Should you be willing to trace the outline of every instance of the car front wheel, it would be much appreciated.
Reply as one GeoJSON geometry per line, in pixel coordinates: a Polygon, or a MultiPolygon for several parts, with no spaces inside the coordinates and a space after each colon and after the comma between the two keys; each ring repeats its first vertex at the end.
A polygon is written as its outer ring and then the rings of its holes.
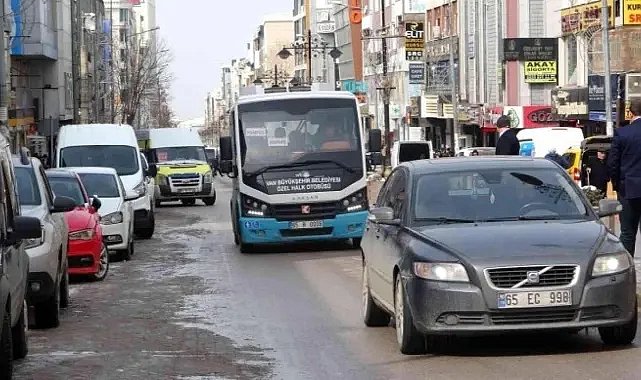
{"type": "Polygon", "coordinates": [[[107,275],[109,268],[109,255],[107,249],[103,246],[101,250],[101,255],[100,253],[98,268],[97,272],[93,276],[93,280],[97,281],[101,281],[105,279],[107,275]]]}
{"type": "Polygon", "coordinates": [[[40,304],[36,305],[35,312],[35,316],[36,326],[39,328],[55,328],[59,326],[60,322],[60,304],[61,288],[62,282],[56,288],[53,295],[46,301],[40,304]]]}
{"type": "Polygon", "coordinates": [[[634,340],[637,332],[638,314],[638,305],[635,301],[634,313],[633,318],[625,324],[619,326],[603,327],[598,328],[599,334],[603,342],[608,345],[614,345],[619,346],[631,344],[634,340]]]}
{"type": "Polygon", "coordinates": [[[27,336],[28,324],[28,306],[25,300],[23,303],[23,308],[19,319],[15,326],[12,329],[13,355],[13,359],[22,359],[26,357],[28,353],[28,340],[27,336]]]}
{"type": "Polygon", "coordinates": [[[404,290],[400,274],[396,277],[394,297],[395,305],[395,319],[397,340],[401,353],[408,355],[422,354],[426,352],[425,337],[415,327],[413,319],[408,304],[408,299],[404,290]]]}

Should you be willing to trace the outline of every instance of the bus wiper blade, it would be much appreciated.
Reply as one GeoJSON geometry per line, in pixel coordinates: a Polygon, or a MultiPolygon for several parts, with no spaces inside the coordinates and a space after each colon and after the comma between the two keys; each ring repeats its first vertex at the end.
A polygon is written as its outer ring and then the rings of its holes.
{"type": "Polygon", "coordinates": [[[477,221],[472,219],[456,218],[438,217],[434,217],[436,218],[422,218],[416,219],[419,221],[424,222],[422,221],[433,222],[438,222],[441,224],[447,224],[468,223],[476,223],[477,221]]]}
{"type": "Polygon", "coordinates": [[[316,164],[328,163],[332,163],[342,168],[351,173],[355,173],[357,171],[354,169],[349,167],[342,163],[336,161],[330,160],[307,160],[303,161],[284,164],[266,166],[253,172],[246,172],[245,175],[252,177],[256,177],[270,170],[275,169],[291,168],[304,166],[316,164]]]}

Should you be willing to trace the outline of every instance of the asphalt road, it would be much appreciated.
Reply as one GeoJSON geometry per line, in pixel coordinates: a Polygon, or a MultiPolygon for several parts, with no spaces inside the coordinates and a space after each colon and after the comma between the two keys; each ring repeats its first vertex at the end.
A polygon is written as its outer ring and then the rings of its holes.
{"type": "Polygon", "coordinates": [[[411,357],[399,354],[393,328],[365,328],[360,319],[360,261],[358,252],[342,246],[279,247],[268,253],[242,256],[233,243],[228,214],[229,182],[219,183],[219,202],[211,208],[198,203],[195,207],[171,206],[159,208],[157,236],[150,241],[138,241],[133,261],[113,264],[107,280],[101,283],[78,283],[73,285],[71,306],[64,314],[61,326],[54,330],[30,330],[30,354],[16,366],[18,379],[376,379],[607,379],[639,379],[641,371],[640,347],[609,350],[602,345],[595,331],[573,335],[533,335],[459,340],[448,354],[411,357]]]}

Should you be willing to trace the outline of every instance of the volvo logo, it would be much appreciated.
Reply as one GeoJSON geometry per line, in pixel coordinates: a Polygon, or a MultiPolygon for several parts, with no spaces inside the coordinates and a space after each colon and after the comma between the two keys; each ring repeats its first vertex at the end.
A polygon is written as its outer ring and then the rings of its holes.
{"type": "Polygon", "coordinates": [[[527,274],[527,279],[528,283],[534,284],[538,284],[540,279],[540,275],[539,272],[535,271],[528,271],[527,274]]]}

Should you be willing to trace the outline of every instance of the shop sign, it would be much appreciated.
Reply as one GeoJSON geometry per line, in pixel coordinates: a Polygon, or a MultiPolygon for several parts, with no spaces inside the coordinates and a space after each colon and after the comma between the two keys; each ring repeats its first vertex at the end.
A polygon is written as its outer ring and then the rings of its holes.
{"type": "Polygon", "coordinates": [[[363,16],[362,15],[362,0],[349,0],[349,13],[350,23],[353,24],[361,24],[363,16]]]}
{"type": "Polygon", "coordinates": [[[625,0],[624,3],[624,13],[623,11],[624,19],[624,25],[641,25],[641,0],[625,0]]]}
{"type": "MultiPolygon", "coordinates": [[[[585,31],[591,28],[601,28],[601,20],[602,0],[597,0],[589,3],[561,9],[562,34],[572,34],[585,31]]],[[[611,29],[614,25],[613,0],[608,0],[609,14],[609,26],[611,29]]]]}
{"type": "Polygon", "coordinates": [[[558,53],[558,38],[508,38],[503,40],[504,42],[504,61],[556,61],[558,53]]]}
{"type": "Polygon", "coordinates": [[[578,87],[576,88],[566,88],[554,89],[551,91],[552,97],[552,112],[558,117],[562,117],[566,119],[586,119],[588,116],[588,87],[578,87]]]}
{"type": "Polygon", "coordinates": [[[439,115],[438,108],[438,95],[426,95],[421,97],[420,106],[421,104],[421,110],[420,114],[421,118],[437,118],[439,115]]]}
{"type": "Polygon", "coordinates": [[[491,108],[486,108],[483,117],[483,129],[491,131],[496,129],[496,123],[499,117],[503,115],[503,107],[493,107],[491,108]]]}
{"type": "Polygon", "coordinates": [[[523,128],[534,128],[545,127],[558,126],[558,118],[553,114],[551,106],[523,106],[523,128]]]}
{"type": "Polygon", "coordinates": [[[422,62],[413,62],[409,64],[409,84],[420,84],[425,83],[425,64],[422,62]]]}
{"type": "MultiPolygon", "coordinates": [[[[588,108],[589,112],[605,112],[605,78],[603,75],[593,74],[588,76],[588,108]]],[[[623,97],[624,97],[622,84],[623,80],[619,82],[619,74],[611,74],[612,107],[613,111],[616,109],[616,105],[617,93],[623,97]]]]}
{"type": "Polygon", "coordinates": [[[556,84],[558,80],[557,61],[526,61],[524,66],[525,80],[526,83],[536,84],[547,83],[552,83],[556,84]]]}
{"type": "Polygon", "coordinates": [[[510,124],[511,128],[523,128],[523,106],[506,106],[503,110],[503,114],[507,116],[510,120],[510,124]]]}
{"type": "Polygon", "coordinates": [[[363,81],[361,81],[350,79],[346,79],[348,80],[342,80],[341,83],[342,90],[350,92],[354,94],[365,93],[367,93],[368,89],[367,83],[363,81]]]}
{"type": "Polygon", "coordinates": [[[417,13],[424,14],[427,10],[427,6],[428,0],[404,0],[404,13],[406,14],[417,13]]]}
{"type": "Polygon", "coordinates": [[[423,59],[425,44],[425,35],[424,22],[412,22],[405,22],[405,42],[406,60],[411,61],[419,61],[423,59]]]}

